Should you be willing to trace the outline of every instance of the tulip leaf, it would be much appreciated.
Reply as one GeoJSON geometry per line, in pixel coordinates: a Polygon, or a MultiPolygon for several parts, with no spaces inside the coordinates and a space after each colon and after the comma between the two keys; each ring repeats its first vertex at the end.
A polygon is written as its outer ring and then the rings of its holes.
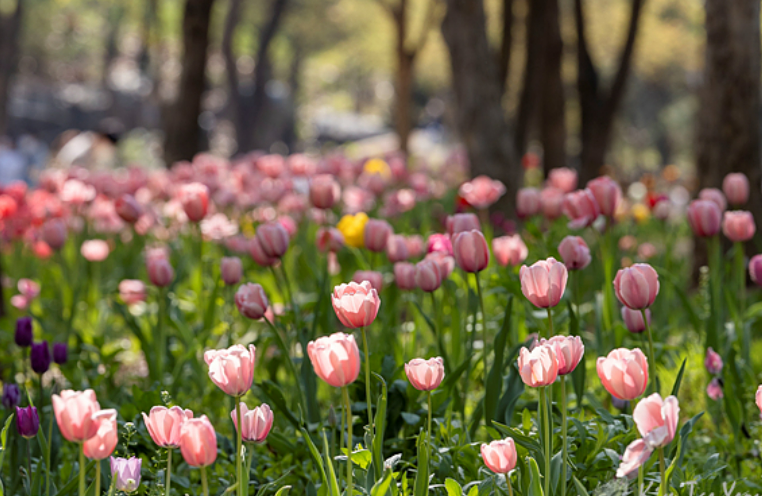
{"type": "Polygon", "coordinates": [[[374,437],[372,441],[372,450],[374,469],[376,480],[380,479],[383,474],[383,444],[386,428],[387,397],[388,395],[386,383],[380,375],[374,373],[374,376],[381,382],[382,392],[377,401],[375,417],[374,418],[374,437]]]}
{"type": "Polygon", "coordinates": [[[681,366],[673,386],[672,390],[671,395],[677,397],[678,395],[682,380],[685,369],[687,359],[684,359],[681,366]]]}
{"type": "Polygon", "coordinates": [[[330,456],[330,451],[327,438],[325,431],[323,431],[322,434],[323,441],[324,453],[325,462],[327,466],[327,473],[329,484],[331,490],[331,494],[334,495],[339,496],[340,490],[338,482],[336,476],[334,468],[333,463],[330,456]]]}
{"type": "Polygon", "coordinates": [[[701,324],[701,320],[691,304],[689,298],[676,277],[664,270],[659,270],[659,276],[662,277],[672,285],[678,296],[695,332],[700,332],[704,328],[701,324]]]}
{"type": "MultiPolygon", "coordinates": [[[[79,483],[78,477],[72,477],[56,494],[55,496],[65,496],[71,494],[75,494],[79,483]]],[[[96,461],[92,460],[86,465],[85,470],[87,473],[91,473],[95,467],[96,461]]]]}
{"type": "MultiPolygon", "coordinates": [[[[319,452],[313,442],[309,434],[305,428],[301,426],[300,430],[303,438],[304,439],[320,473],[320,476],[324,486],[330,487],[327,477],[323,460],[319,452]]],[[[330,496],[338,496],[338,492],[332,492],[330,496]]]]}
{"type": "Polygon", "coordinates": [[[528,462],[530,470],[530,482],[528,496],[545,496],[542,488],[541,477],[539,469],[537,462],[533,457],[529,457],[528,462]]]}
{"type": "Polygon", "coordinates": [[[429,446],[427,433],[422,429],[418,437],[417,444],[417,452],[418,456],[417,463],[417,471],[414,484],[414,496],[427,496],[429,491],[429,446]]]}
{"type": "Polygon", "coordinates": [[[300,423],[294,415],[289,409],[281,388],[274,383],[266,380],[259,384],[259,387],[269,401],[276,406],[279,412],[284,414],[287,420],[296,428],[300,428],[300,423]]]}
{"type": "Polygon", "coordinates": [[[376,482],[372,487],[370,491],[370,496],[386,496],[390,491],[391,486],[392,482],[392,470],[385,470],[383,477],[376,482]]]}
{"type": "Polygon", "coordinates": [[[5,453],[6,453],[8,432],[15,416],[15,414],[11,413],[6,420],[4,425],[2,431],[0,431],[0,469],[2,469],[3,462],[5,453]]]}
{"type": "Polygon", "coordinates": [[[587,491],[580,481],[573,475],[572,474],[572,479],[576,489],[577,489],[578,496],[589,496],[588,492],[587,491]]]}
{"type": "Polygon", "coordinates": [[[291,488],[291,486],[282,486],[275,494],[275,496],[287,496],[291,488]]]}
{"type": "Polygon", "coordinates": [[[505,350],[510,332],[513,303],[513,295],[509,295],[502,327],[496,336],[493,344],[495,354],[493,364],[488,376],[486,385],[484,403],[484,409],[485,425],[490,426],[495,417],[498,401],[502,388],[505,350]]]}
{"type": "MultiPolygon", "coordinates": [[[[372,455],[370,451],[366,449],[362,449],[351,452],[351,459],[353,464],[357,465],[364,470],[367,470],[372,461],[372,455]]],[[[344,449],[345,454],[347,449],[344,449]]]]}

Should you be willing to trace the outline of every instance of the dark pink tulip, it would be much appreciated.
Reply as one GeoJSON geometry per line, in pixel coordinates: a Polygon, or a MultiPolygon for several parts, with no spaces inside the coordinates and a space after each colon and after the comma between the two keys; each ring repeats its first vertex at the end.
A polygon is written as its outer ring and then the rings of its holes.
{"type": "MultiPolygon", "coordinates": [[[[628,306],[623,306],[621,310],[621,315],[627,329],[631,332],[636,333],[644,332],[646,327],[643,318],[641,310],[634,310],[627,307],[628,306]]],[[[645,309],[646,315],[649,325],[651,320],[651,314],[650,309],[645,309]]]]}
{"type": "Polygon", "coordinates": [[[552,187],[562,191],[564,193],[568,193],[572,191],[577,187],[578,179],[578,175],[576,170],[564,167],[551,169],[548,175],[548,184],[552,187]]]}
{"type": "Polygon", "coordinates": [[[494,180],[486,176],[481,175],[468,182],[461,185],[459,189],[459,195],[468,202],[468,204],[478,209],[484,209],[495,203],[506,191],[504,184],[498,180],[494,180]]]}
{"type": "Polygon", "coordinates": [[[762,254],[758,254],[751,258],[748,269],[749,270],[749,274],[753,282],[759,286],[762,286],[762,254]]]}
{"type": "Polygon", "coordinates": [[[369,282],[373,288],[377,291],[381,291],[383,287],[383,274],[377,271],[358,270],[354,273],[353,277],[353,281],[359,284],[365,281],[369,282]]]}
{"type": "Polygon", "coordinates": [[[55,218],[47,221],[42,227],[42,238],[44,242],[54,250],[58,250],[62,248],[66,241],[68,236],[68,233],[66,225],[61,219],[55,218]]]}
{"type": "Polygon", "coordinates": [[[736,206],[740,206],[744,204],[748,201],[750,190],[750,186],[749,181],[746,175],[742,173],[730,173],[725,176],[722,186],[722,189],[730,204],[736,206]]]}
{"type": "Polygon", "coordinates": [[[704,364],[708,372],[713,375],[719,375],[722,370],[724,365],[721,357],[718,353],[714,351],[712,347],[708,347],[707,352],[704,364]]]}
{"type": "Polygon", "coordinates": [[[576,270],[583,269],[588,266],[591,261],[591,254],[589,248],[583,238],[576,236],[568,236],[563,239],[559,245],[558,250],[568,270],[576,270]]]}
{"type": "Polygon", "coordinates": [[[394,264],[394,273],[395,281],[398,287],[403,290],[411,290],[417,288],[415,279],[416,273],[416,267],[414,264],[407,262],[398,262],[394,264]]]}
{"type": "Polygon", "coordinates": [[[481,230],[479,219],[474,213],[460,213],[447,217],[446,226],[448,234],[452,235],[460,232],[474,230],[481,230]]]}
{"type": "Polygon", "coordinates": [[[208,211],[209,199],[209,190],[204,184],[198,183],[190,183],[181,187],[179,197],[180,202],[188,218],[192,222],[200,222],[206,215],[208,211]]]}
{"type": "Polygon", "coordinates": [[[384,251],[386,248],[388,239],[393,233],[391,225],[384,220],[378,219],[371,219],[365,224],[364,231],[364,243],[366,248],[371,251],[379,253],[384,251]]]}
{"type": "Polygon", "coordinates": [[[333,207],[340,197],[340,186],[331,174],[322,174],[313,177],[310,183],[309,196],[312,203],[316,208],[325,209],[329,209],[333,207]]]}
{"type": "Polygon", "coordinates": [[[433,234],[428,237],[427,243],[427,253],[438,252],[442,252],[448,255],[452,256],[453,252],[452,243],[449,235],[445,234],[433,234]]]}
{"type": "Polygon", "coordinates": [[[515,266],[523,262],[526,258],[528,254],[528,249],[519,234],[509,236],[505,236],[493,238],[492,243],[493,253],[497,262],[502,266],[515,266]]]}
{"type": "Polygon", "coordinates": [[[460,268],[467,272],[475,273],[483,270],[489,265],[490,254],[488,246],[483,234],[477,230],[472,230],[467,232],[462,232],[455,235],[453,241],[453,252],[456,262],[460,268]]]}
{"type": "Polygon", "coordinates": [[[540,196],[542,213],[548,220],[553,220],[561,216],[563,212],[563,202],[565,194],[559,189],[551,187],[546,187],[541,191],[540,196]]]}
{"type": "Polygon", "coordinates": [[[570,220],[569,227],[575,229],[587,227],[593,224],[601,212],[596,200],[592,193],[588,190],[578,190],[567,194],[564,197],[562,209],[564,213],[570,220]]]}
{"type": "Polygon", "coordinates": [[[263,317],[269,305],[268,299],[261,285],[253,283],[247,283],[240,286],[236,293],[234,298],[236,306],[241,314],[250,319],[257,320],[263,317]]]}
{"type": "Polygon", "coordinates": [[[221,260],[220,267],[221,277],[225,285],[229,286],[237,284],[241,280],[243,271],[241,259],[237,257],[223,257],[221,260]]]}
{"type": "Polygon", "coordinates": [[[701,237],[712,237],[720,232],[722,212],[719,206],[715,202],[708,200],[694,200],[689,205],[687,212],[688,221],[695,235],[701,237]]]}
{"type": "Polygon", "coordinates": [[[392,235],[388,237],[386,251],[387,256],[390,262],[400,262],[408,259],[409,255],[407,247],[406,238],[402,235],[392,235]]]}
{"type": "Polygon", "coordinates": [[[732,242],[742,242],[750,240],[755,235],[755,224],[753,216],[749,211],[727,211],[724,213],[723,226],[723,232],[732,242]]]}
{"type": "Polygon", "coordinates": [[[425,259],[415,264],[415,275],[414,273],[415,284],[425,292],[433,292],[441,286],[442,282],[442,274],[440,268],[435,261],[429,259],[425,259]]]}
{"type": "Polygon", "coordinates": [[[283,256],[288,249],[290,240],[288,232],[284,226],[278,222],[270,222],[259,226],[256,230],[256,236],[265,255],[271,258],[279,258],[283,256]]]}
{"type": "Polygon", "coordinates": [[[648,363],[646,357],[638,347],[632,350],[624,348],[619,348],[611,351],[607,357],[599,357],[596,365],[598,375],[605,389],[616,398],[623,400],[632,400],[642,395],[645,391],[648,381],[648,363]]]}
{"type": "Polygon", "coordinates": [[[150,282],[158,287],[165,287],[169,285],[174,278],[174,271],[169,261],[165,258],[149,258],[147,264],[147,270],[150,282]]]}
{"type": "Polygon", "coordinates": [[[125,193],[114,202],[114,207],[117,214],[120,218],[126,222],[133,224],[138,221],[142,214],[142,208],[135,198],[131,195],[125,193]]]}
{"type": "Polygon", "coordinates": [[[248,243],[248,250],[249,254],[254,261],[259,265],[263,267],[268,267],[274,265],[278,260],[278,258],[268,256],[265,252],[263,248],[261,243],[257,237],[251,238],[248,243]]]}
{"type": "Polygon", "coordinates": [[[345,243],[343,234],[336,227],[322,227],[318,229],[316,237],[316,244],[319,250],[325,252],[325,251],[336,252],[342,249],[345,243]]]}
{"type": "Polygon", "coordinates": [[[727,201],[723,193],[719,189],[715,188],[704,188],[699,192],[698,199],[702,200],[711,201],[717,205],[721,212],[725,211],[727,207],[727,201]]]}
{"type": "Polygon", "coordinates": [[[522,188],[517,192],[516,201],[516,212],[519,218],[527,218],[539,214],[541,211],[541,195],[539,189],[527,187],[529,188],[522,188]]]}
{"type": "Polygon", "coordinates": [[[519,272],[522,292],[531,303],[540,308],[547,308],[556,306],[559,302],[564,293],[568,278],[568,271],[564,264],[557,261],[552,257],[545,260],[541,260],[529,267],[523,265],[519,272]]]}
{"type": "Polygon", "coordinates": [[[622,304],[633,310],[639,310],[644,309],[652,305],[659,291],[659,282],[657,273],[649,264],[639,263],[627,268],[619,270],[613,282],[616,295],[622,304]]]}
{"type": "Polygon", "coordinates": [[[588,182],[586,189],[590,191],[594,197],[600,209],[601,214],[608,217],[613,217],[620,202],[622,197],[622,192],[619,184],[608,176],[602,176],[588,182]]]}

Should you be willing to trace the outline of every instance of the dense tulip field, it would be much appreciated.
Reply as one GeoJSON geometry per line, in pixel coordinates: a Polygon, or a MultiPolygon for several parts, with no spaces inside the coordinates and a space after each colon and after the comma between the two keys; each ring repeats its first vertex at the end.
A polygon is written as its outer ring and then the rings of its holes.
{"type": "Polygon", "coordinates": [[[253,155],[232,163],[203,154],[168,171],[128,170],[94,173],[79,169],[46,171],[35,189],[16,183],[0,189],[3,281],[7,312],[0,335],[3,422],[0,437],[0,495],[213,495],[530,496],[757,494],[762,491],[762,385],[762,293],[751,288],[762,281],[762,255],[754,256],[755,218],[743,209],[751,190],[746,176],[729,173],[722,188],[691,194],[675,172],[621,183],[605,175],[578,189],[576,171],[556,168],[544,179],[531,169],[515,200],[516,219],[488,211],[505,193],[505,185],[482,176],[469,181],[457,154],[436,169],[395,156],[358,161],[337,154],[324,157],[253,155]]]}

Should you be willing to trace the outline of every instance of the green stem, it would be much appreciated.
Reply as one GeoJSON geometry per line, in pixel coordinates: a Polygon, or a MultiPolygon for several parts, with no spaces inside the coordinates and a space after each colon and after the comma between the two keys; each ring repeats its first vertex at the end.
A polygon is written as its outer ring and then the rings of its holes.
{"type": "Polygon", "coordinates": [[[79,496],[85,496],[85,462],[84,447],[84,443],[80,443],[79,464],[79,496]]]}
{"type": "Polygon", "coordinates": [[[31,489],[32,480],[31,459],[32,459],[31,450],[31,439],[27,438],[27,477],[29,481],[30,487],[31,489]]]}
{"type": "Polygon", "coordinates": [[[237,445],[236,456],[236,471],[237,489],[237,493],[239,496],[243,496],[242,471],[242,462],[241,458],[242,444],[242,435],[241,412],[240,404],[241,396],[235,396],[236,405],[235,406],[237,423],[236,444],[237,445]]]}
{"type": "Polygon", "coordinates": [[[165,496],[170,496],[171,486],[172,461],[172,448],[169,448],[167,454],[167,469],[165,489],[165,496]]]}
{"type": "Polygon", "coordinates": [[[666,466],[663,447],[659,447],[658,450],[659,454],[660,472],[660,493],[662,496],[666,496],[667,494],[665,471],[666,466]]]}
{"type": "Polygon", "coordinates": [[[554,337],[553,336],[553,330],[552,313],[551,306],[547,307],[547,311],[549,323],[548,324],[549,333],[548,338],[554,337]]]}
{"type": "Polygon", "coordinates": [[[738,286],[739,304],[739,315],[743,315],[745,302],[746,282],[744,256],[744,246],[742,242],[735,242],[735,258],[737,282],[738,286]]]}
{"type": "Polygon", "coordinates": [[[290,371],[294,377],[294,378],[299,395],[300,401],[303,407],[306,405],[306,400],[304,397],[304,393],[302,389],[299,375],[292,360],[289,355],[289,351],[285,343],[285,341],[279,333],[278,330],[272,321],[271,322],[265,314],[264,319],[273,333],[274,337],[278,342],[284,353],[286,353],[286,362],[290,371]]]}
{"type": "Polygon", "coordinates": [[[427,400],[428,406],[428,421],[427,425],[428,439],[428,459],[431,460],[432,446],[433,445],[432,438],[432,415],[433,411],[432,406],[432,392],[428,390],[428,396],[427,400]]]}
{"type": "Polygon", "coordinates": [[[95,489],[95,493],[93,493],[97,496],[100,496],[101,492],[101,460],[96,460],[96,470],[95,489]]]}
{"type": "Polygon", "coordinates": [[[567,415],[567,402],[565,382],[566,382],[566,375],[561,375],[561,403],[562,425],[562,464],[561,487],[561,492],[562,496],[566,496],[567,465],[568,455],[567,427],[567,423],[566,419],[567,415]]]}
{"type": "Polygon", "coordinates": [[[52,435],[53,415],[51,415],[49,421],[49,425],[47,439],[48,444],[47,447],[47,453],[45,457],[46,471],[46,495],[50,496],[50,456],[52,439],[52,435]]]}
{"type": "Polygon", "coordinates": [[[249,492],[248,493],[249,485],[249,475],[251,472],[251,468],[253,460],[253,443],[246,444],[246,452],[249,456],[248,455],[248,460],[246,466],[246,470],[244,473],[244,483],[245,481],[243,492],[244,495],[248,496],[249,492]]]}
{"type": "Polygon", "coordinates": [[[720,252],[720,245],[719,234],[708,240],[710,258],[709,262],[710,276],[710,288],[712,316],[708,323],[707,341],[706,346],[710,346],[716,349],[719,347],[718,334],[720,330],[721,312],[720,298],[721,280],[721,270],[722,258],[720,252]]]}
{"type": "Polygon", "coordinates": [[[374,425],[374,421],[372,411],[371,380],[370,363],[368,346],[366,328],[362,326],[361,330],[363,343],[363,347],[365,359],[366,393],[366,399],[368,415],[368,421],[371,437],[373,439],[374,425]]]}
{"type": "Polygon", "coordinates": [[[513,492],[509,474],[508,472],[504,474],[508,489],[509,496],[513,496],[513,492]]]}
{"type": "MultiPolygon", "coordinates": [[[[486,388],[488,373],[488,337],[486,321],[486,315],[484,305],[484,300],[480,281],[479,272],[474,272],[475,277],[480,306],[481,315],[482,315],[483,346],[484,376],[483,380],[486,388]]],[[[487,411],[487,396],[485,393],[483,401],[483,408],[484,412],[485,426],[491,425],[491,420],[490,412],[487,411]]]]}
{"type": "Polygon", "coordinates": [[[652,383],[653,385],[652,391],[658,392],[659,388],[659,384],[656,364],[654,352],[654,346],[650,326],[647,317],[645,309],[641,309],[641,314],[643,319],[646,332],[648,338],[649,348],[649,367],[651,368],[654,380],[652,383]]]}
{"type": "Polygon", "coordinates": [[[352,454],[352,446],[353,442],[352,437],[352,416],[350,400],[347,386],[343,386],[342,391],[346,410],[347,420],[347,493],[346,491],[347,496],[353,496],[354,492],[354,488],[352,476],[352,462],[351,458],[352,454]]]}
{"type": "Polygon", "coordinates": [[[164,318],[166,302],[166,292],[165,288],[159,288],[159,308],[157,324],[157,339],[158,343],[157,350],[157,370],[156,375],[159,382],[163,378],[164,372],[164,366],[166,350],[166,341],[164,325],[164,318]]]}
{"type": "Polygon", "coordinates": [[[644,478],[644,465],[641,465],[638,470],[638,494],[639,496],[643,494],[644,478]]]}
{"type": "Polygon", "coordinates": [[[540,399],[543,416],[545,452],[544,457],[545,461],[544,484],[544,494],[549,496],[550,478],[550,464],[551,458],[549,417],[548,414],[548,406],[546,402],[546,391],[547,387],[540,387],[540,399]]]}
{"type": "Polygon", "coordinates": [[[288,276],[285,265],[285,262],[281,261],[281,272],[282,272],[289,299],[291,304],[292,310],[294,313],[294,319],[298,329],[301,329],[299,311],[295,301],[294,296],[289,277],[288,276]]]}
{"type": "Polygon", "coordinates": [[[205,496],[209,496],[208,488],[206,470],[206,466],[202,466],[200,467],[201,471],[201,478],[203,494],[205,496]]]}

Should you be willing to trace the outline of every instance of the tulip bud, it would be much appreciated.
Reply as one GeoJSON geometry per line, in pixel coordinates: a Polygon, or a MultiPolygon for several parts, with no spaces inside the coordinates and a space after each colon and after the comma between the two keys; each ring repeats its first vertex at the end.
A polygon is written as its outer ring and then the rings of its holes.
{"type": "Polygon", "coordinates": [[[44,374],[49,369],[51,362],[50,350],[47,341],[44,340],[40,342],[32,344],[30,357],[31,367],[33,371],[39,374],[44,374]]]}
{"type": "Polygon", "coordinates": [[[451,236],[460,232],[475,230],[481,230],[479,219],[474,213],[460,213],[448,217],[446,222],[447,232],[451,236]]]}
{"type": "Polygon", "coordinates": [[[268,299],[261,285],[252,283],[246,283],[239,288],[235,296],[235,304],[241,314],[250,319],[257,320],[263,317],[269,305],[268,299]]]}
{"type": "Polygon", "coordinates": [[[707,387],[706,392],[710,399],[716,401],[724,397],[721,380],[715,376],[710,382],[707,387]]]}
{"type": "Polygon", "coordinates": [[[405,237],[401,235],[392,235],[388,237],[386,251],[389,261],[393,263],[400,262],[408,259],[409,255],[405,237]]]}
{"type": "Polygon", "coordinates": [[[708,372],[713,375],[719,375],[723,368],[723,361],[721,357],[718,353],[714,351],[712,347],[708,347],[707,352],[704,364],[708,372]]]}
{"type": "Polygon", "coordinates": [[[344,245],[344,236],[337,228],[331,227],[322,227],[318,229],[316,237],[316,244],[319,250],[325,252],[325,251],[336,252],[341,250],[344,245]]]}
{"type": "Polygon", "coordinates": [[[174,278],[174,271],[169,261],[164,258],[157,258],[148,260],[147,268],[149,279],[156,287],[165,287],[170,285],[174,278]]]}
{"type": "Polygon", "coordinates": [[[493,472],[497,474],[507,474],[515,468],[518,459],[514,440],[510,437],[503,440],[497,440],[490,443],[481,445],[481,452],[482,458],[486,466],[493,472]]]}
{"type": "Polygon", "coordinates": [[[564,193],[568,193],[574,190],[577,186],[578,178],[578,174],[576,170],[565,167],[551,169],[548,174],[548,184],[554,188],[560,190],[564,193]]]}
{"type": "Polygon", "coordinates": [[[522,188],[517,192],[516,203],[516,212],[519,218],[527,218],[535,215],[541,213],[541,195],[539,190],[535,188],[522,188]]]}
{"type": "Polygon", "coordinates": [[[394,266],[394,273],[395,281],[398,287],[403,290],[411,290],[417,288],[415,279],[416,271],[416,267],[414,264],[406,262],[397,262],[394,266]]]}
{"type": "Polygon", "coordinates": [[[209,192],[208,187],[200,183],[190,183],[181,187],[179,195],[179,199],[187,217],[192,222],[200,222],[208,214],[209,192]]]}
{"type": "Polygon", "coordinates": [[[442,282],[442,276],[439,266],[433,261],[429,259],[425,259],[415,265],[415,284],[425,292],[433,292],[441,286],[442,282]]]}
{"type": "Polygon", "coordinates": [[[137,457],[132,457],[128,459],[111,457],[110,462],[112,478],[116,479],[115,487],[118,491],[122,491],[129,494],[137,490],[141,481],[141,472],[142,460],[137,457]]]}
{"type": "Polygon", "coordinates": [[[118,286],[120,297],[125,304],[130,305],[145,301],[146,297],[146,289],[143,281],[137,280],[121,280],[118,286]]]}
{"type": "Polygon", "coordinates": [[[698,198],[701,200],[710,201],[716,204],[721,212],[725,211],[727,207],[727,203],[726,199],[723,194],[719,189],[713,188],[703,188],[699,193],[698,198]]]}
{"type": "Polygon", "coordinates": [[[367,249],[374,252],[383,252],[386,248],[388,239],[393,233],[392,227],[385,220],[375,219],[371,219],[365,224],[364,231],[364,244],[367,249]]]}
{"type": "Polygon", "coordinates": [[[732,242],[744,242],[749,240],[754,236],[755,230],[755,224],[753,216],[749,211],[727,211],[724,213],[723,228],[723,232],[732,242]]]}
{"type": "MultiPolygon", "coordinates": [[[[240,401],[240,408],[242,429],[240,431],[244,442],[248,442],[261,443],[265,441],[272,427],[274,418],[272,411],[267,403],[249,410],[246,404],[240,401]]],[[[238,421],[235,408],[230,414],[237,432],[239,431],[238,421]]]]}
{"type": "Polygon", "coordinates": [[[3,407],[7,410],[11,410],[19,404],[20,398],[20,391],[18,385],[11,383],[5,383],[3,388],[2,399],[2,403],[3,407]]]}
{"type": "Polygon", "coordinates": [[[590,250],[583,238],[576,236],[566,236],[558,246],[558,250],[568,270],[576,270],[583,269],[589,265],[592,259],[590,250]]]}
{"type": "Polygon", "coordinates": [[[32,345],[33,339],[33,332],[32,317],[27,316],[17,319],[16,324],[16,328],[14,338],[16,344],[21,347],[28,347],[32,345]]]}
{"type": "Polygon", "coordinates": [[[750,189],[749,181],[745,174],[741,173],[730,173],[725,176],[722,186],[722,189],[730,204],[736,206],[740,206],[744,204],[748,201],[750,189]]]}
{"type": "Polygon", "coordinates": [[[493,238],[492,243],[493,252],[496,260],[502,266],[515,266],[523,262],[526,258],[528,254],[528,248],[519,235],[516,234],[511,236],[505,236],[493,238]]]}
{"type": "Polygon", "coordinates": [[[688,205],[687,214],[688,221],[695,235],[702,237],[710,237],[716,235],[720,229],[722,212],[720,208],[715,202],[706,200],[694,200],[688,205]]]}
{"type": "Polygon", "coordinates": [[[368,281],[373,289],[379,292],[383,289],[383,274],[377,271],[373,271],[357,270],[353,276],[353,282],[360,284],[364,281],[368,281]]]}
{"type": "Polygon", "coordinates": [[[542,212],[545,217],[550,220],[554,220],[562,215],[563,209],[564,192],[558,189],[551,187],[547,187],[542,190],[540,194],[541,206],[542,212]]]}
{"type": "Polygon", "coordinates": [[[631,309],[636,310],[644,309],[652,305],[659,292],[660,286],[657,273],[650,265],[639,263],[632,266],[619,270],[614,280],[614,284],[615,294],[621,303],[631,309]]]}
{"type": "Polygon", "coordinates": [[[340,187],[332,175],[328,174],[322,174],[313,177],[310,183],[309,196],[312,203],[316,208],[325,209],[329,209],[333,207],[340,197],[340,187]]]}
{"type": "Polygon", "coordinates": [[[562,211],[570,220],[569,227],[573,229],[578,229],[592,225],[601,213],[600,207],[592,193],[587,190],[579,190],[569,193],[564,196],[562,211]]]}
{"type": "Polygon", "coordinates": [[[242,279],[242,263],[239,257],[223,257],[220,264],[221,277],[225,285],[228,286],[237,284],[242,279]]]}
{"type": "Polygon", "coordinates": [[[256,237],[259,242],[264,254],[271,258],[279,258],[283,256],[288,249],[290,240],[288,232],[282,224],[278,222],[271,222],[259,226],[256,231],[256,237]]]}
{"type": "Polygon", "coordinates": [[[42,238],[48,246],[54,250],[60,250],[66,242],[68,235],[67,228],[64,222],[61,219],[55,218],[47,221],[42,227],[42,238]]]}
{"type": "Polygon", "coordinates": [[[25,438],[28,439],[34,438],[37,434],[39,429],[39,418],[37,408],[33,406],[28,406],[23,408],[16,406],[16,414],[17,428],[20,435],[25,438]]]}
{"type": "Polygon", "coordinates": [[[68,347],[66,343],[63,342],[53,343],[53,360],[56,364],[61,365],[65,364],[68,359],[68,347]]]}
{"type": "Polygon", "coordinates": [[[453,252],[456,262],[460,268],[467,272],[475,273],[484,270],[489,264],[490,255],[488,246],[483,234],[479,231],[473,230],[468,232],[462,232],[455,235],[453,241],[453,252]]]}
{"type": "Polygon", "coordinates": [[[124,194],[115,201],[114,205],[117,215],[123,220],[128,223],[133,224],[138,221],[138,220],[142,214],[142,208],[133,195],[124,194]]]}
{"type": "Polygon", "coordinates": [[[620,186],[614,180],[607,176],[602,176],[588,182],[586,189],[590,191],[599,207],[602,215],[612,218],[622,198],[622,192],[620,186]]]}
{"type": "Polygon", "coordinates": [[[405,365],[405,372],[410,383],[419,391],[431,391],[439,387],[445,375],[443,358],[439,357],[426,360],[421,358],[413,359],[405,365]]]}
{"type": "MultiPolygon", "coordinates": [[[[646,327],[643,318],[641,310],[633,310],[623,305],[621,312],[622,318],[628,330],[633,333],[640,333],[644,331],[646,327]]],[[[650,309],[646,309],[645,311],[649,326],[651,319],[651,314],[650,309]]]]}

